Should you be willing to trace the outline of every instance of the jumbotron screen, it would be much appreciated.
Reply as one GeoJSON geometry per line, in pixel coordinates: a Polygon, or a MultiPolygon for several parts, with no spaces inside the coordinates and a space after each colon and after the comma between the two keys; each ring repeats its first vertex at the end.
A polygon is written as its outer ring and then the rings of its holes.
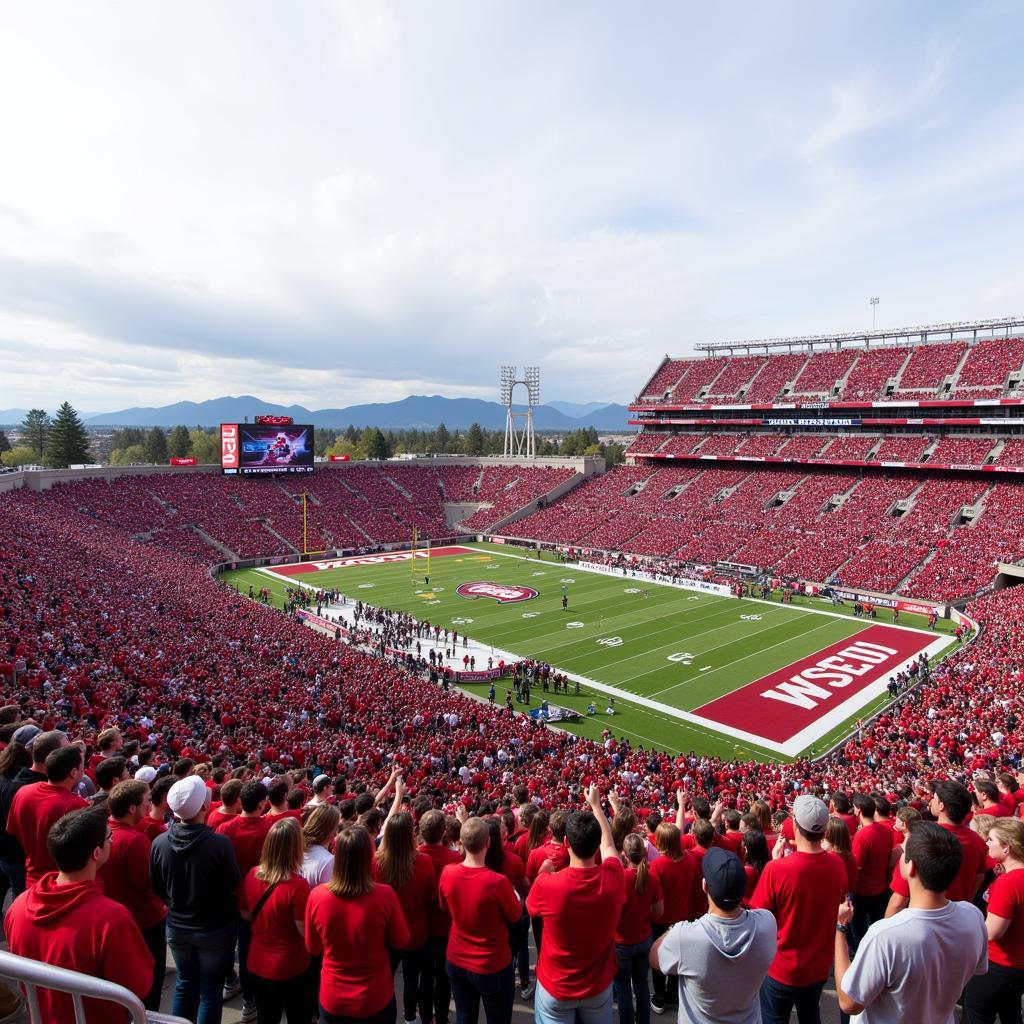
{"type": "Polygon", "coordinates": [[[314,428],[310,425],[271,425],[245,424],[221,424],[221,472],[226,475],[251,475],[312,472],[314,468],[314,453],[313,446],[314,428]]]}

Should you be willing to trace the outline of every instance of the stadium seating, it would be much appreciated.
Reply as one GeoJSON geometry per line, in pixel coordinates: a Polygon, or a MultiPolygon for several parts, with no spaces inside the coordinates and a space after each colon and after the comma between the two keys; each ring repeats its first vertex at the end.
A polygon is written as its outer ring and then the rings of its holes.
{"type": "Polygon", "coordinates": [[[791,394],[795,396],[829,396],[837,382],[845,378],[858,354],[856,349],[849,348],[838,350],[824,350],[816,352],[808,358],[794,384],[791,394]]]}
{"type": "Polygon", "coordinates": [[[935,449],[931,454],[928,461],[943,464],[968,465],[984,465],[994,445],[995,439],[991,437],[958,437],[948,436],[940,439],[935,449]]]}
{"type": "Polygon", "coordinates": [[[714,359],[696,359],[689,362],[685,373],[681,379],[673,388],[669,398],[669,402],[682,404],[694,402],[700,398],[703,390],[710,385],[724,368],[727,362],[724,357],[714,359]]]}
{"type": "Polygon", "coordinates": [[[923,345],[914,347],[899,379],[896,393],[892,396],[913,399],[926,399],[935,397],[935,393],[946,377],[954,373],[967,348],[967,342],[952,342],[948,343],[923,345]]]}
{"type": "Polygon", "coordinates": [[[735,357],[728,359],[725,368],[714,381],[705,400],[711,404],[722,404],[739,401],[739,390],[749,383],[767,360],[763,355],[752,357],[735,357]]]}
{"type": "Polygon", "coordinates": [[[874,460],[880,462],[894,462],[915,463],[920,462],[926,450],[933,442],[932,438],[915,435],[894,434],[884,437],[873,455],[874,460]]]}
{"type": "Polygon", "coordinates": [[[626,455],[638,455],[655,453],[663,445],[669,436],[665,433],[640,431],[626,450],[626,455]]]}
{"type": "Polygon", "coordinates": [[[640,402],[647,402],[664,401],[666,393],[670,392],[680,378],[689,368],[690,361],[684,360],[669,360],[660,368],[646,386],[640,396],[640,402]]]}
{"type": "Polygon", "coordinates": [[[882,389],[889,380],[896,377],[911,351],[905,347],[883,346],[860,352],[839,397],[845,401],[873,401],[882,397],[882,389]]]}
{"type": "Polygon", "coordinates": [[[954,392],[954,396],[968,398],[997,397],[1002,394],[1008,375],[1024,367],[1024,338],[983,340],[972,348],[959,374],[954,392]]]}
{"type": "Polygon", "coordinates": [[[807,359],[806,354],[786,354],[769,357],[754,379],[751,386],[743,397],[744,404],[771,403],[777,399],[783,387],[796,378],[807,359]]]}

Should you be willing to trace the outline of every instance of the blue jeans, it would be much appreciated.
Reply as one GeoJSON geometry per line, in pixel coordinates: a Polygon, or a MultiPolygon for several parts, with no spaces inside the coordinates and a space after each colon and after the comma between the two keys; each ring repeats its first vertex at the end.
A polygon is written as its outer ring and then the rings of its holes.
{"type": "Polygon", "coordinates": [[[232,965],[237,934],[237,923],[233,920],[219,928],[203,932],[179,929],[169,925],[167,933],[168,942],[176,967],[177,975],[171,1014],[202,1024],[220,1024],[222,1015],[222,992],[225,979],[232,965]]]}
{"type": "Polygon", "coordinates": [[[612,985],[608,986],[604,991],[594,996],[577,1000],[559,1000],[552,997],[538,981],[535,999],[535,1024],[573,1024],[577,1021],[581,1024],[611,1024],[613,1015],[612,998],[612,985]]]}
{"type": "Polygon", "coordinates": [[[477,1024],[481,1000],[487,1024],[511,1024],[514,999],[515,973],[511,962],[500,971],[489,974],[474,973],[447,961],[446,966],[456,1010],[456,1024],[477,1024]]]}
{"type": "Polygon", "coordinates": [[[820,1011],[820,999],[825,981],[802,987],[785,985],[766,975],[760,990],[760,1002],[762,1018],[762,1024],[788,1024],[792,1008],[796,1008],[798,1024],[821,1024],[820,1011]]]}
{"type": "Polygon", "coordinates": [[[15,898],[26,889],[26,870],[24,860],[0,860],[0,871],[8,879],[10,890],[15,898]]]}
{"type": "Polygon", "coordinates": [[[650,936],[641,943],[629,945],[616,945],[617,974],[614,983],[615,995],[619,1010],[619,1024],[650,1024],[651,1013],[650,1004],[650,988],[648,978],[649,965],[648,956],[654,938],[650,936]],[[634,997],[636,1006],[634,1013],[634,997]]]}

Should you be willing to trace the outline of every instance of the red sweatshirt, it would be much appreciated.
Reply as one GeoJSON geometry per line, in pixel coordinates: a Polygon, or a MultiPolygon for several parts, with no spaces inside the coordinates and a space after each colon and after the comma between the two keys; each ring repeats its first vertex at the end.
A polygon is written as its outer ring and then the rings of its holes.
{"type": "Polygon", "coordinates": [[[34,886],[46,872],[56,871],[56,865],[50,856],[46,841],[49,830],[55,822],[65,814],[88,806],[85,800],[62,787],[48,782],[40,782],[24,786],[15,794],[8,817],[7,830],[20,844],[26,855],[27,886],[34,886]]]}
{"type": "MultiPolygon", "coordinates": [[[[4,921],[9,948],[12,953],[110,981],[128,988],[141,999],[151,988],[154,962],[130,913],[126,908],[103,895],[103,884],[97,881],[58,886],[56,873],[46,873],[36,886],[19,895],[9,909],[4,921]]],[[[74,1018],[71,996],[40,988],[38,994],[43,1019],[52,1022],[68,1021],[74,1018]]],[[[87,1024],[124,1024],[125,1010],[109,1001],[84,999],[87,1024]]]]}
{"type": "Polygon", "coordinates": [[[108,823],[112,833],[111,851],[107,861],[99,870],[98,877],[103,884],[104,894],[129,910],[140,929],[147,929],[164,920],[168,909],[153,891],[149,874],[150,854],[150,841],[140,829],[111,819],[108,823]]]}

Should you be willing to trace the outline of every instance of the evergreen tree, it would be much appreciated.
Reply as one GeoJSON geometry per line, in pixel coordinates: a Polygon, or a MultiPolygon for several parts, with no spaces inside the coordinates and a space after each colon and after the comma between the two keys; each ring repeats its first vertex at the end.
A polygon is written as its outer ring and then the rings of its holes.
{"type": "Polygon", "coordinates": [[[44,460],[47,465],[53,468],[65,468],[72,464],[88,463],[92,461],[89,451],[88,434],[80,418],[66,400],[59,408],[55,418],[49,426],[47,434],[44,460]]]}
{"type": "Polygon", "coordinates": [[[28,413],[21,425],[22,437],[22,443],[34,452],[38,460],[42,460],[46,448],[47,436],[51,423],[50,418],[44,409],[32,409],[28,413]]]}
{"type": "Polygon", "coordinates": [[[486,448],[485,440],[483,432],[479,424],[474,422],[470,427],[466,436],[465,443],[465,454],[472,456],[481,456],[485,454],[486,448]]]}
{"type": "Polygon", "coordinates": [[[360,436],[354,425],[350,424],[344,431],[344,436],[347,441],[354,445],[358,445],[360,440],[360,436]]]}
{"type": "Polygon", "coordinates": [[[167,436],[161,427],[153,427],[146,435],[143,445],[147,462],[158,464],[166,462],[168,458],[167,436]]]}
{"type": "Polygon", "coordinates": [[[371,460],[385,460],[390,457],[390,453],[387,442],[385,437],[379,428],[369,428],[369,442],[366,449],[367,453],[367,458],[371,460]]]}
{"type": "Polygon", "coordinates": [[[169,436],[167,442],[167,451],[169,456],[179,458],[191,455],[191,440],[187,428],[182,425],[175,426],[169,436]]]}
{"type": "Polygon", "coordinates": [[[434,434],[433,441],[433,447],[436,454],[443,454],[447,452],[450,439],[449,433],[443,421],[437,428],[434,434]]]}
{"type": "Polygon", "coordinates": [[[126,449],[135,445],[143,445],[145,438],[144,432],[140,428],[134,427],[128,427],[115,430],[112,436],[111,441],[112,448],[119,449],[126,449]]]}
{"type": "Polygon", "coordinates": [[[1,454],[12,449],[11,443],[4,432],[0,429],[0,454],[1,454]]]}

